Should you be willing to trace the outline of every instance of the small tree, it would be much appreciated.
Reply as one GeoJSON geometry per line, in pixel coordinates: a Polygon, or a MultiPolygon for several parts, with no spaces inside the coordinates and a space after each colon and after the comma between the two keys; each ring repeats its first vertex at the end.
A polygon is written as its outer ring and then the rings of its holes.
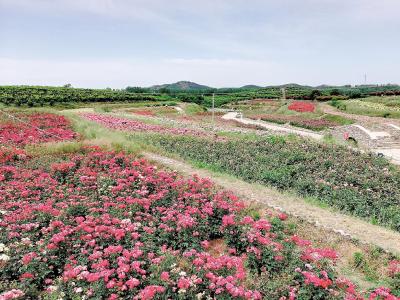
{"type": "Polygon", "coordinates": [[[341,91],[338,89],[333,89],[332,91],[331,89],[330,95],[333,96],[337,96],[341,95],[341,91]]]}
{"type": "Polygon", "coordinates": [[[312,90],[310,94],[310,99],[315,100],[317,97],[322,95],[320,90],[312,90]]]}
{"type": "Polygon", "coordinates": [[[69,84],[66,84],[62,87],[67,88],[72,88],[72,84],[68,83],[69,84]]]}
{"type": "Polygon", "coordinates": [[[159,92],[162,94],[170,94],[171,92],[168,88],[162,87],[164,88],[159,89],[159,92]]]}

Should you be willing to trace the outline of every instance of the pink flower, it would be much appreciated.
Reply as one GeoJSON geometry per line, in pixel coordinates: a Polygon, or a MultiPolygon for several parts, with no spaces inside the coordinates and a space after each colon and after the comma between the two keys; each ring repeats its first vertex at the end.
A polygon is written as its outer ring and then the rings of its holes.
{"type": "Polygon", "coordinates": [[[161,286],[153,285],[149,285],[151,286],[147,286],[139,293],[138,297],[135,297],[135,299],[146,300],[150,300],[158,293],[163,293],[165,290],[165,288],[161,286]]]}
{"type": "Polygon", "coordinates": [[[132,289],[140,285],[140,281],[138,279],[134,278],[130,278],[129,280],[124,283],[130,288],[128,289],[132,289]]]}
{"type": "Polygon", "coordinates": [[[117,294],[111,294],[108,298],[108,300],[115,300],[119,298],[117,294]]]}
{"type": "Polygon", "coordinates": [[[26,265],[30,263],[33,258],[37,257],[37,254],[35,252],[31,252],[23,256],[22,261],[24,265],[26,265]]]}
{"type": "Polygon", "coordinates": [[[169,281],[170,277],[169,276],[169,272],[164,271],[164,272],[161,273],[160,277],[162,281],[169,281]]]}
{"type": "Polygon", "coordinates": [[[231,214],[229,215],[224,215],[222,218],[222,226],[225,227],[232,225],[235,225],[235,215],[231,214]]]}
{"type": "Polygon", "coordinates": [[[23,273],[20,277],[20,279],[33,279],[35,277],[32,273],[26,272],[27,273],[23,273]]]}
{"type": "Polygon", "coordinates": [[[388,273],[389,271],[389,276],[392,277],[397,276],[395,275],[400,274],[400,260],[393,260],[389,262],[388,273]]]}
{"type": "Polygon", "coordinates": [[[18,289],[12,289],[12,290],[4,292],[1,294],[0,295],[0,300],[4,300],[15,299],[19,298],[25,295],[26,294],[22,291],[18,289]]]}
{"type": "Polygon", "coordinates": [[[314,285],[316,287],[320,287],[325,289],[332,285],[332,282],[328,277],[326,273],[322,272],[321,273],[323,276],[323,278],[318,277],[317,275],[311,272],[303,271],[302,273],[305,278],[305,283],[314,285]]]}
{"type": "Polygon", "coordinates": [[[178,281],[177,285],[179,289],[188,289],[190,286],[190,281],[187,279],[183,277],[181,277],[178,281]]]}
{"type": "Polygon", "coordinates": [[[281,213],[278,215],[279,219],[283,221],[287,219],[288,217],[285,213],[281,213]]]}
{"type": "Polygon", "coordinates": [[[204,249],[208,249],[209,247],[209,242],[206,240],[205,240],[200,243],[201,245],[204,249]]]}

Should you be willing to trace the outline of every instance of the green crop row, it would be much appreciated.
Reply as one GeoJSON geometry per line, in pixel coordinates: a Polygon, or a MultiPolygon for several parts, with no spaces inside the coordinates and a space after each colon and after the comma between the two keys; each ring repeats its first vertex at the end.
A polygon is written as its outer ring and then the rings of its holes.
{"type": "Polygon", "coordinates": [[[61,103],[84,102],[115,102],[128,101],[132,102],[141,101],[149,101],[172,100],[168,95],[129,93],[131,92],[107,89],[84,89],[61,87],[47,87],[25,86],[0,86],[0,102],[6,105],[27,106],[50,106],[61,103]]]}

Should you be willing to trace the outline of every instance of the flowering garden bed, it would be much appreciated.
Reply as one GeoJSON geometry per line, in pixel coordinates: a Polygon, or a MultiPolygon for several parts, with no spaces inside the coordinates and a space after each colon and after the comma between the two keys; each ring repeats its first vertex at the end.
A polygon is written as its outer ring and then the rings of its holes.
{"type": "MultiPolygon", "coordinates": [[[[60,299],[262,299],[349,299],[362,299],[351,282],[337,276],[332,268],[337,255],[332,250],[315,248],[308,242],[291,233],[285,222],[286,215],[272,215],[267,219],[251,217],[240,201],[230,193],[216,190],[208,180],[196,178],[184,179],[173,173],[162,171],[144,161],[122,154],[104,152],[97,149],[86,149],[84,153],[63,157],[29,158],[23,155],[4,160],[0,166],[0,205],[1,215],[0,250],[0,299],[27,298],[60,299]],[[212,248],[215,239],[226,245],[217,256],[212,248]]],[[[396,299],[385,287],[372,292],[372,299],[396,299]]]]}
{"type": "Polygon", "coordinates": [[[300,101],[295,101],[297,102],[292,102],[288,107],[288,109],[293,111],[300,112],[314,112],[316,107],[315,106],[313,103],[300,101]]]}
{"type": "Polygon", "coordinates": [[[270,122],[274,122],[279,124],[283,124],[288,123],[293,126],[295,126],[318,131],[331,127],[339,126],[340,124],[327,120],[323,119],[307,119],[300,116],[280,115],[266,114],[261,115],[253,116],[251,118],[256,120],[260,119],[264,121],[270,122]]]}
{"type": "Polygon", "coordinates": [[[0,122],[0,144],[3,144],[19,146],[23,146],[27,144],[48,142],[53,141],[72,140],[78,135],[72,131],[69,121],[65,117],[53,114],[45,113],[40,113],[24,114],[20,113],[14,115],[23,122],[14,119],[10,119],[6,121],[0,122]]]}
{"type": "Polygon", "coordinates": [[[148,124],[140,121],[127,118],[119,117],[108,115],[99,114],[91,113],[85,113],[81,115],[86,119],[100,124],[108,128],[112,129],[128,131],[150,132],[159,133],[164,133],[176,135],[186,135],[201,136],[205,136],[208,134],[202,131],[183,128],[175,128],[167,127],[159,125],[148,124]]]}

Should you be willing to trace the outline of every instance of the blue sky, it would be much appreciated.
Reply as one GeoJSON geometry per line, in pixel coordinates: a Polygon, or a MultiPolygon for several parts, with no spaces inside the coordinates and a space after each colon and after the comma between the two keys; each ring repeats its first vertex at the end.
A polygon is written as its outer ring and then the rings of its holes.
{"type": "Polygon", "coordinates": [[[293,82],[312,85],[327,84],[362,84],[366,72],[368,83],[400,83],[400,17],[400,0],[198,0],[0,0],[0,85],[9,84],[60,85],[69,83],[77,87],[104,87],[121,88],[127,86],[144,86],[181,80],[189,80],[216,87],[250,84],[269,85],[293,82]]]}

